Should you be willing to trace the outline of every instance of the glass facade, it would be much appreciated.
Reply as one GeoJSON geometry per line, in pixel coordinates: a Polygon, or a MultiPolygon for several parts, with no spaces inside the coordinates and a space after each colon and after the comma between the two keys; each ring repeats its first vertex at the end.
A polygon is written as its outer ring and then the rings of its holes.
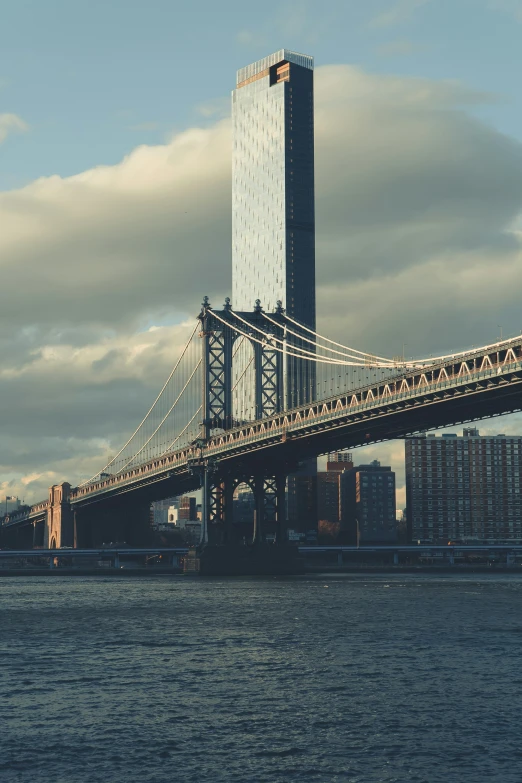
{"type": "MultiPolygon", "coordinates": [[[[315,329],[315,241],[314,186],[313,83],[313,58],[283,49],[238,71],[236,88],[232,94],[233,146],[232,304],[235,310],[252,311],[258,298],[266,312],[273,311],[280,300],[290,316],[315,329]]],[[[315,380],[310,363],[289,358],[287,368],[287,399],[290,406],[311,398],[315,380]]]]}

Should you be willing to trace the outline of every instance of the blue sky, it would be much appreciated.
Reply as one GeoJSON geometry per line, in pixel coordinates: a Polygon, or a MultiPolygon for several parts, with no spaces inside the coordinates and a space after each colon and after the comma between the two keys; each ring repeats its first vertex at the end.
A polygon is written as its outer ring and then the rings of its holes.
{"type": "Polygon", "coordinates": [[[522,0],[336,0],[323,4],[304,1],[251,4],[230,0],[222,3],[158,0],[3,0],[0,33],[0,113],[16,114],[28,126],[25,132],[13,132],[0,148],[0,190],[12,189],[43,175],[69,175],[100,164],[114,164],[139,144],[157,144],[185,127],[214,121],[216,113],[226,111],[236,69],[282,46],[314,54],[317,64],[351,63],[373,73],[390,73],[421,78],[458,80],[492,96],[473,110],[502,132],[522,139],[522,94],[519,86],[522,69],[522,0]]]}

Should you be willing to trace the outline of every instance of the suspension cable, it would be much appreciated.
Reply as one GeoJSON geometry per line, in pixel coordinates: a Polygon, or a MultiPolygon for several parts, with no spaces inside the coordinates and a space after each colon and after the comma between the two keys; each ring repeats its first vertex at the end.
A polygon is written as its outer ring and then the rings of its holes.
{"type": "Polygon", "coordinates": [[[121,473],[146,447],[157,433],[168,417],[184,393],[202,362],[201,358],[194,368],[190,376],[178,396],[154,431],[143,445],[127,462],[117,473],[121,473]]]}
{"type": "MultiPolygon", "coordinates": [[[[332,353],[338,354],[346,358],[355,359],[360,362],[360,357],[352,356],[343,352],[321,345],[315,341],[308,338],[286,327],[288,333],[316,347],[332,353]]],[[[262,313],[263,317],[276,326],[280,326],[280,324],[263,311],[262,313]]],[[[389,364],[385,365],[393,368],[397,366],[397,363],[392,360],[388,359],[385,361],[389,364]]],[[[369,358],[379,358],[372,355],[372,354],[364,354],[369,358]]],[[[380,362],[375,363],[381,366],[380,362]]]]}
{"type": "Polygon", "coordinates": [[[386,362],[390,361],[388,358],[379,356],[365,352],[360,351],[356,349],[345,346],[321,335],[297,321],[293,319],[285,313],[283,317],[311,334],[321,339],[344,349],[369,358],[379,359],[386,362]]]}
{"type": "MultiPolygon", "coordinates": [[[[401,366],[412,367],[419,365],[423,366],[442,361],[449,360],[477,352],[490,350],[506,345],[518,339],[521,335],[517,335],[507,340],[503,340],[490,344],[449,354],[410,361],[397,363],[401,366]]],[[[303,329],[315,336],[323,340],[338,346],[369,357],[380,359],[386,361],[391,361],[375,355],[369,354],[345,346],[319,334],[289,316],[285,313],[283,317],[303,329]]]]}
{"type": "Polygon", "coordinates": [[[232,391],[235,391],[238,385],[246,373],[248,369],[253,362],[255,357],[251,357],[251,358],[241,374],[232,388],[232,391]]]}
{"type": "Polygon", "coordinates": [[[202,406],[201,405],[194,414],[188,423],[186,424],[184,428],[171,443],[162,453],[160,457],[170,451],[172,447],[181,437],[186,431],[192,423],[196,417],[202,410],[202,406]]]}
{"type": "MultiPolygon", "coordinates": [[[[190,426],[196,417],[202,410],[202,406],[201,405],[184,428],[178,435],[169,445],[165,451],[161,453],[164,454],[171,450],[172,446],[176,443],[190,426]]],[[[239,383],[253,361],[253,357],[252,357],[245,368],[243,372],[232,389],[233,392],[237,387],[239,383]]],[[[237,353],[237,349],[234,354],[237,353]]],[[[201,361],[198,363],[201,364],[201,361]]]]}
{"type": "Polygon", "coordinates": [[[291,346],[303,352],[300,354],[296,354],[290,351],[279,348],[274,342],[285,344],[282,340],[272,335],[266,333],[258,327],[251,324],[240,316],[235,311],[230,311],[236,318],[265,337],[264,341],[258,339],[251,335],[245,333],[219,316],[215,311],[211,310],[213,315],[224,324],[236,331],[239,334],[243,335],[249,339],[262,345],[271,344],[273,349],[288,356],[315,362],[345,366],[349,366],[366,367],[365,363],[345,362],[335,359],[317,357],[315,353],[302,349],[297,346],[291,346]]]}
{"type": "Polygon", "coordinates": [[[109,467],[114,464],[117,459],[134,438],[155,407],[183,358],[194,336],[200,325],[198,321],[174,367],[152,405],[143,419],[134,432],[116,455],[96,474],[86,481],[79,485],[81,487],[93,481],[99,474],[103,472],[109,467]]]}

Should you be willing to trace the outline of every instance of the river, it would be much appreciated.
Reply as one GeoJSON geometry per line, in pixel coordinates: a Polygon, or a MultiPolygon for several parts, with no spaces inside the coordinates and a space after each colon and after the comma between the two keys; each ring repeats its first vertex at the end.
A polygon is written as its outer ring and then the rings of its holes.
{"type": "Polygon", "coordinates": [[[424,575],[315,575],[311,577],[207,580],[190,577],[7,578],[0,580],[0,780],[4,783],[284,783],[296,781],[358,783],[481,783],[520,783],[522,779],[522,576],[424,575]]]}

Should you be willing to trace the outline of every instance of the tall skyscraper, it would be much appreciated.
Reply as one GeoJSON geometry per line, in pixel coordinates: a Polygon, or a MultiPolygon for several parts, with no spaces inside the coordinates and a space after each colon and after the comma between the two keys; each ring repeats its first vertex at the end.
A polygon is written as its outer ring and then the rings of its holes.
{"type": "Polygon", "coordinates": [[[452,434],[417,436],[406,439],[406,498],[408,529],[414,540],[443,541],[462,539],[522,539],[522,504],[520,492],[522,477],[522,438],[502,435],[492,436],[481,436],[475,427],[464,428],[462,437],[452,434]]]}
{"type": "MultiPolygon", "coordinates": [[[[290,316],[315,330],[315,257],[313,57],[283,49],[237,71],[236,87],[232,94],[233,151],[232,205],[233,209],[232,242],[232,304],[235,310],[252,310],[258,298],[266,311],[273,311],[279,300],[290,316]]],[[[288,357],[286,372],[287,405],[310,400],[316,382],[312,362],[288,357]]]]}

